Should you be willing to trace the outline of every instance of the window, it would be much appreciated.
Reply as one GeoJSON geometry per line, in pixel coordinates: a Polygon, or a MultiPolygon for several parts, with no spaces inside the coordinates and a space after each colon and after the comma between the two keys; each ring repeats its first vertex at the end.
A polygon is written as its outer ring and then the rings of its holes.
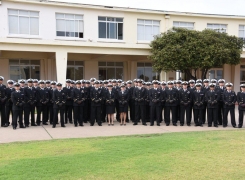
{"type": "Polygon", "coordinates": [[[84,28],[83,15],[66,14],[56,13],[56,36],[67,37],[73,37],[80,38],[84,38],[84,28]]]}
{"type": "Polygon", "coordinates": [[[8,9],[9,27],[9,34],[16,34],[35,35],[39,35],[39,12],[34,11],[16,10],[12,9],[8,9]]]}
{"type": "Polygon", "coordinates": [[[227,29],[227,25],[225,24],[207,24],[207,28],[210,29],[212,29],[218,32],[224,32],[225,33],[227,29]]]}
{"type": "Polygon", "coordinates": [[[240,84],[241,84],[245,83],[245,65],[240,65],[240,84]]]}
{"type": "Polygon", "coordinates": [[[194,28],[194,23],[192,22],[184,22],[174,21],[173,24],[174,27],[187,28],[185,29],[193,30],[194,28]]]}
{"type": "Polygon", "coordinates": [[[123,62],[99,62],[99,80],[116,79],[123,79],[123,62]]]}
{"type": "Polygon", "coordinates": [[[154,38],[154,36],[160,34],[160,21],[152,20],[144,20],[138,19],[137,22],[137,40],[142,41],[140,40],[145,41],[152,41],[154,38]]]}
{"type": "Polygon", "coordinates": [[[218,79],[223,79],[223,68],[213,68],[215,69],[211,69],[207,75],[208,75],[210,80],[213,79],[220,80],[218,79]]]}
{"type": "Polygon", "coordinates": [[[104,17],[103,17],[98,17],[99,37],[99,38],[112,39],[123,40],[123,18],[104,17]]]}
{"type": "Polygon", "coordinates": [[[241,38],[245,43],[245,25],[239,25],[239,36],[237,37],[241,38]]]}
{"type": "Polygon", "coordinates": [[[142,79],[147,82],[147,81],[158,80],[160,79],[159,74],[160,73],[154,72],[153,73],[152,63],[137,63],[137,78],[142,79]]]}
{"type": "Polygon", "coordinates": [[[83,79],[84,66],[83,61],[67,61],[67,67],[66,78],[69,79],[75,80],[79,80],[83,79]]]}
{"type": "Polygon", "coordinates": [[[17,81],[20,79],[30,79],[28,78],[36,79],[40,79],[40,60],[24,60],[14,59],[10,59],[9,61],[10,75],[10,79],[15,80],[13,81],[17,81]]]}

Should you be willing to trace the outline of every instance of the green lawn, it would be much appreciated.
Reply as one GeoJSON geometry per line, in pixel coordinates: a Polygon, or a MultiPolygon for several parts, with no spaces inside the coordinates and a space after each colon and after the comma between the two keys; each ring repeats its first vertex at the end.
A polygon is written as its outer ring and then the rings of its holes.
{"type": "Polygon", "coordinates": [[[109,179],[114,180],[121,179],[125,180],[132,179],[161,179],[176,179],[180,180],[185,179],[191,179],[195,180],[204,179],[235,179],[245,179],[245,130],[235,130],[233,131],[217,131],[199,132],[177,133],[170,133],[158,135],[145,135],[116,137],[77,139],[58,140],[3,144],[0,145],[0,179],[3,180],[12,179],[10,180],[45,179],[49,180],[56,179],[83,179],[109,179]]]}

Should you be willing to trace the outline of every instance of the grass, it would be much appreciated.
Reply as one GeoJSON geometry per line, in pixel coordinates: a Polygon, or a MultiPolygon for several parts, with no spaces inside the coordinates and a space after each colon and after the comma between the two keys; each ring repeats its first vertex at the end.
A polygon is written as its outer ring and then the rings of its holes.
{"type": "Polygon", "coordinates": [[[51,180],[54,179],[63,179],[67,180],[72,179],[87,179],[91,180],[96,179],[107,179],[111,180],[124,179],[146,180],[153,179],[191,179],[195,180],[210,179],[236,179],[245,179],[245,130],[235,130],[233,131],[214,131],[202,132],[172,133],[157,135],[145,135],[131,136],[76,139],[41,141],[20,143],[0,144],[0,179],[28,180],[43,179],[51,180]]]}

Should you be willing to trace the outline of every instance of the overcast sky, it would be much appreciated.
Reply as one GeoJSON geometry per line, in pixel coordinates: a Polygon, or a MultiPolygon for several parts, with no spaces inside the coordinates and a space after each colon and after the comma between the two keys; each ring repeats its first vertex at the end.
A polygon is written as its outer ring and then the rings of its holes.
{"type": "Polygon", "coordinates": [[[56,0],[54,1],[74,2],[88,4],[103,5],[112,6],[127,7],[136,8],[149,9],[160,10],[173,11],[188,12],[203,13],[214,14],[237,15],[241,15],[245,16],[245,0],[56,0]]]}

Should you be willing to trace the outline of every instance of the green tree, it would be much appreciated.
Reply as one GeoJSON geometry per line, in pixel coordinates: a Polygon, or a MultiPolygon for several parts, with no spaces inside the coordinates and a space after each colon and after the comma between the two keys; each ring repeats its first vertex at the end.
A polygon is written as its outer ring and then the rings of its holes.
{"type": "Polygon", "coordinates": [[[225,64],[236,65],[240,63],[240,56],[242,52],[244,41],[235,36],[231,36],[225,33],[217,32],[213,30],[206,29],[202,31],[190,30],[182,28],[172,28],[166,32],[159,35],[151,42],[150,47],[151,47],[149,59],[153,62],[153,66],[154,70],[158,72],[163,71],[174,71],[179,70],[183,72],[190,78],[197,79],[197,70],[201,70],[202,74],[202,79],[205,79],[207,74],[208,70],[214,67],[221,66],[225,64]]]}

